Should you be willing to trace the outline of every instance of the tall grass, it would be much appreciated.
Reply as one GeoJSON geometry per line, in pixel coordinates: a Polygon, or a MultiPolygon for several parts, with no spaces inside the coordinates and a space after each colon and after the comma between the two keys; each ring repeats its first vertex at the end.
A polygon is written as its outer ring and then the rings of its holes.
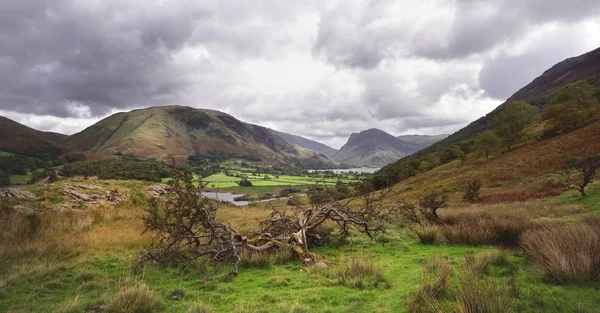
{"type": "Polygon", "coordinates": [[[358,254],[356,257],[345,257],[340,259],[338,270],[339,274],[339,282],[343,285],[355,287],[361,289],[366,289],[378,287],[385,282],[383,267],[378,263],[374,259],[371,255],[358,254]]]}
{"type": "Polygon", "coordinates": [[[596,281],[600,279],[600,217],[596,216],[585,219],[581,222],[570,224],[555,224],[545,225],[539,228],[525,233],[521,245],[528,259],[537,271],[541,273],[554,282],[563,283],[573,281],[596,281]]]}
{"type": "Polygon", "coordinates": [[[441,231],[449,244],[463,244],[476,246],[483,245],[496,245],[514,247],[518,246],[521,234],[533,226],[530,218],[522,215],[493,215],[486,213],[464,213],[443,216],[441,220],[443,224],[441,231]]]}
{"type": "Polygon", "coordinates": [[[517,312],[516,305],[516,301],[510,289],[504,287],[493,280],[483,280],[472,274],[467,273],[461,277],[456,296],[458,304],[459,312],[464,313],[506,313],[517,312]]]}
{"type": "Polygon", "coordinates": [[[241,264],[246,266],[253,267],[265,268],[275,264],[280,264],[294,260],[296,256],[294,252],[290,246],[282,246],[280,247],[275,247],[271,249],[263,251],[242,250],[239,254],[241,259],[241,264]]]}
{"type": "Polygon", "coordinates": [[[350,257],[341,257],[338,262],[337,266],[329,265],[323,262],[319,262],[304,269],[310,274],[324,276],[330,279],[329,281],[342,285],[354,287],[360,289],[368,289],[386,286],[385,273],[383,266],[379,263],[370,255],[366,255],[360,252],[356,256],[350,257]]]}
{"type": "Polygon", "coordinates": [[[435,243],[437,238],[438,232],[438,228],[435,226],[423,226],[416,229],[415,232],[421,243],[427,245],[431,245],[435,243]]]}
{"type": "Polygon", "coordinates": [[[452,271],[448,262],[442,258],[437,258],[430,261],[426,264],[420,284],[417,286],[413,295],[409,295],[408,301],[408,311],[414,313],[439,312],[443,311],[443,307],[439,300],[447,296],[449,291],[449,279],[452,271]]]}
{"type": "Polygon", "coordinates": [[[160,312],[163,308],[163,304],[160,298],[145,284],[142,284],[138,286],[128,286],[120,290],[117,294],[112,297],[106,307],[106,312],[111,313],[149,313],[160,312]]]}

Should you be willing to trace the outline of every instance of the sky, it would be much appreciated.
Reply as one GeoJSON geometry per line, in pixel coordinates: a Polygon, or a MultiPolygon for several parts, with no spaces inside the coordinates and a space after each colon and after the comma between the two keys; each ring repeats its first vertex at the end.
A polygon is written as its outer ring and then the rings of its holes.
{"type": "Polygon", "coordinates": [[[452,133],[489,112],[555,63],[600,47],[600,0],[474,0],[436,1],[366,0],[362,1],[220,0],[3,0],[0,4],[0,114],[36,129],[73,134],[116,112],[152,106],[180,105],[224,111],[241,120],[314,139],[336,148],[343,145],[351,133],[378,127],[394,135],[452,133]]]}

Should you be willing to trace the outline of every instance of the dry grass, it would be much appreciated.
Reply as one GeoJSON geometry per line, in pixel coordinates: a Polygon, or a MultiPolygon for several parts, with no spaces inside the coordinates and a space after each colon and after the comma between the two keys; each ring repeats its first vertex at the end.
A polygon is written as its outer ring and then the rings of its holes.
{"type": "Polygon", "coordinates": [[[373,256],[360,253],[352,257],[341,257],[336,267],[327,264],[323,262],[319,262],[305,268],[308,274],[319,275],[327,277],[329,283],[337,279],[338,284],[363,289],[375,288],[386,285],[385,276],[385,272],[383,266],[375,260],[373,256]]]}
{"type": "Polygon", "coordinates": [[[273,248],[268,250],[262,251],[243,250],[240,252],[241,264],[246,266],[255,267],[268,267],[275,264],[281,264],[296,259],[296,255],[290,246],[283,246],[281,247],[273,248]]]}
{"type": "Polygon", "coordinates": [[[448,262],[442,258],[437,258],[429,261],[425,266],[421,282],[416,288],[414,295],[409,295],[408,300],[407,300],[409,312],[419,313],[422,312],[442,312],[442,307],[439,300],[447,296],[449,291],[449,279],[452,271],[448,262]]]}
{"type": "Polygon", "coordinates": [[[514,247],[518,246],[521,234],[533,225],[530,219],[526,216],[512,215],[492,215],[485,213],[475,213],[463,213],[442,218],[444,225],[440,227],[443,235],[450,244],[463,244],[476,246],[483,245],[497,245],[514,247]]]}
{"type": "Polygon", "coordinates": [[[438,228],[435,226],[424,226],[417,228],[415,232],[421,243],[426,245],[430,245],[435,244],[438,233],[438,228]]]}
{"type": "Polygon", "coordinates": [[[483,280],[474,275],[467,274],[461,277],[456,296],[458,304],[459,312],[464,313],[506,313],[517,312],[515,299],[510,288],[505,288],[497,283],[493,280],[483,280]]]}
{"type": "Polygon", "coordinates": [[[145,284],[143,284],[136,286],[128,286],[120,290],[117,294],[112,297],[106,307],[106,312],[111,313],[149,313],[160,312],[163,308],[163,304],[160,298],[145,284]]]}
{"type": "Polygon", "coordinates": [[[340,284],[355,287],[361,289],[367,289],[377,287],[385,282],[383,267],[378,263],[375,260],[372,255],[365,255],[361,253],[354,257],[345,257],[340,259],[338,270],[340,284]]]}
{"type": "Polygon", "coordinates": [[[556,224],[546,225],[534,230],[524,233],[521,245],[528,259],[535,269],[552,281],[562,283],[573,281],[596,281],[600,279],[600,217],[589,217],[581,222],[570,224],[556,224]]]}
{"type": "Polygon", "coordinates": [[[507,256],[504,252],[488,252],[486,253],[477,254],[469,253],[465,255],[465,265],[468,270],[473,274],[477,276],[481,276],[485,275],[489,273],[489,269],[491,265],[500,265],[508,263],[507,256]]]}

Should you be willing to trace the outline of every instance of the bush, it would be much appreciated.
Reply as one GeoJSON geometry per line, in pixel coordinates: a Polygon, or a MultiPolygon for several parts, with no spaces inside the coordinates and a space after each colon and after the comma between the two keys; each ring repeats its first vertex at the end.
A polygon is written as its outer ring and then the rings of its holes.
{"type": "Polygon", "coordinates": [[[421,243],[427,245],[431,245],[435,243],[437,236],[438,232],[438,228],[435,226],[422,226],[418,228],[417,227],[416,233],[421,243]]]}
{"type": "Polygon", "coordinates": [[[292,206],[300,206],[305,205],[307,201],[302,197],[297,195],[295,195],[287,199],[287,205],[292,206]]]}
{"type": "Polygon", "coordinates": [[[525,233],[521,244],[527,258],[536,270],[554,282],[563,283],[573,281],[596,281],[600,279],[600,226],[600,217],[588,219],[576,224],[560,224],[546,225],[538,229],[532,230],[525,233]]]}
{"type": "Polygon", "coordinates": [[[137,286],[129,286],[119,291],[109,302],[106,307],[106,312],[111,313],[150,313],[159,312],[162,310],[163,306],[161,299],[151,290],[144,284],[137,286]]]}
{"type": "Polygon", "coordinates": [[[480,197],[479,197],[482,184],[480,180],[476,179],[468,182],[466,186],[465,194],[463,195],[463,199],[469,202],[474,203],[478,201],[479,201],[480,197]]]}

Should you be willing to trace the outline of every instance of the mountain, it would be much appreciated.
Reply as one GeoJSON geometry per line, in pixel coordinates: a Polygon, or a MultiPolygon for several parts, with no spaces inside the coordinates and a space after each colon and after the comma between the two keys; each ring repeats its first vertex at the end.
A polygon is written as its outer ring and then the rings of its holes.
{"type": "Polygon", "coordinates": [[[420,150],[432,145],[433,144],[438,142],[442,140],[448,136],[448,134],[432,135],[419,135],[413,134],[415,135],[405,135],[397,136],[397,138],[407,142],[409,142],[420,146],[420,150]]]}
{"type": "Polygon", "coordinates": [[[329,158],[333,156],[338,150],[330,147],[326,145],[303,137],[274,130],[271,129],[271,132],[292,144],[324,155],[329,158]]]}
{"type": "Polygon", "coordinates": [[[356,166],[382,166],[394,162],[403,157],[419,150],[420,145],[397,138],[379,129],[370,129],[357,133],[353,133],[347,142],[338,152],[333,155],[331,159],[339,163],[348,164],[356,166]]]}
{"type": "Polygon", "coordinates": [[[25,152],[35,150],[53,149],[59,151],[67,150],[59,143],[68,136],[54,133],[38,131],[4,117],[0,117],[0,150],[15,152],[25,152]]]}
{"type": "Polygon", "coordinates": [[[132,154],[138,157],[151,157],[161,159],[165,159],[170,157],[183,158],[196,153],[203,154],[214,152],[232,153],[241,156],[247,156],[273,162],[282,161],[287,157],[300,157],[300,152],[292,145],[278,136],[274,135],[269,129],[256,125],[245,123],[227,114],[213,110],[198,109],[181,106],[168,106],[135,110],[128,112],[118,113],[108,117],[72,136],[66,141],[67,145],[82,150],[101,151],[112,153],[132,154]]]}
{"type": "Polygon", "coordinates": [[[530,83],[519,90],[498,107],[484,117],[482,117],[444,139],[412,156],[400,160],[383,168],[378,174],[383,177],[394,172],[399,168],[406,165],[425,154],[431,152],[442,151],[452,145],[457,144],[463,141],[472,139],[486,130],[490,128],[488,121],[502,110],[508,102],[514,100],[525,101],[543,110],[550,99],[556,95],[564,87],[579,80],[584,80],[595,87],[600,87],[600,48],[594,50],[579,56],[570,58],[556,64],[536,78],[530,83]]]}

